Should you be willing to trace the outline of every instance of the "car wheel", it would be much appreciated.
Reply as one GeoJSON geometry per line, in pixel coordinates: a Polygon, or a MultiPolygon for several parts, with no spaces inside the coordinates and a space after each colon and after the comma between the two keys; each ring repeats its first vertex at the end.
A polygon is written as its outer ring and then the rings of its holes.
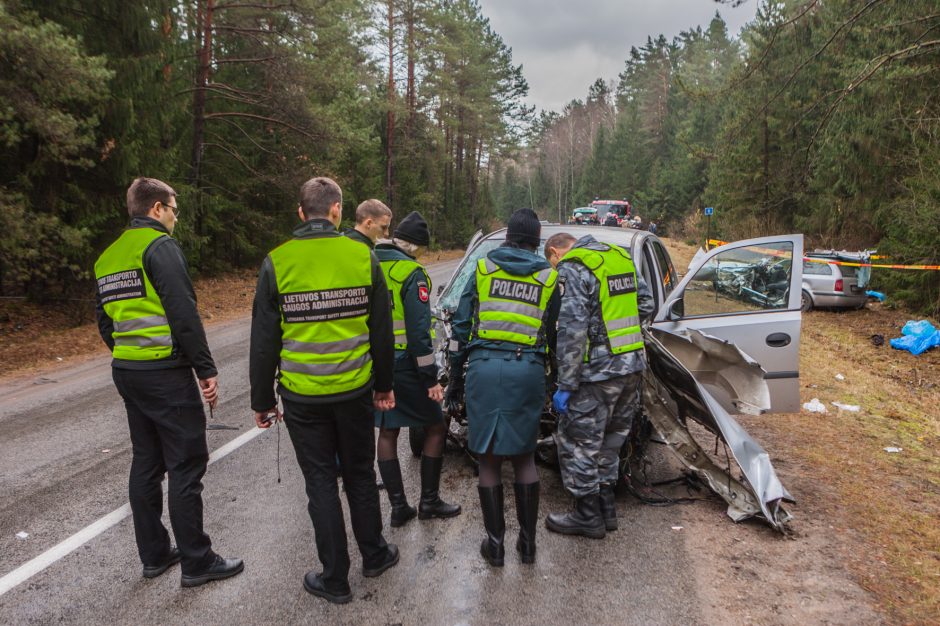
{"type": "Polygon", "coordinates": [[[810,312],[813,308],[813,303],[812,298],[807,290],[803,290],[801,300],[801,312],[810,312]]]}
{"type": "Polygon", "coordinates": [[[412,454],[416,458],[420,458],[422,455],[425,439],[425,431],[423,427],[409,427],[409,443],[412,454]]]}

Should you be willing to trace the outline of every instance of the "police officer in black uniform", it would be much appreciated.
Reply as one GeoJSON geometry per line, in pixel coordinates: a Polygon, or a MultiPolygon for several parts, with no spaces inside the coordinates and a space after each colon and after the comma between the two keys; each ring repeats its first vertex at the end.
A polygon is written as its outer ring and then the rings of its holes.
{"type": "Polygon", "coordinates": [[[112,376],[126,407],[133,452],[129,483],[129,496],[137,544],[145,578],[154,578],[182,559],[182,586],[191,587],[238,574],[244,569],[241,559],[226,559],[213,552],[211,541],[203,529],[202,477],[207,470],[208,454],[203,398],[214,407],[218,401],[217,370],[209,350],[183,253],[172,235],[179,211],[174,190],[167,184],[152,178],[136,178],[126,194],[131,225],[96,261],[96,311],[100,335],[113,354],[112,376]],[[161,521],[163,500],[161,481],[167,472],[170,520],[178,548],[171,546],[169,536],[161,521]]]}
{"type": "Polygon", "coordinates": [[[347,577],[350,565],[345,524],[337,487],[337,457],[349,507],[353,531],[363,560],[363,576],[376,577],[399,562],[398,548],[383,539],[380,506],[374,471],[375,448],[372,410],[389,410],[395,405],[392,387],[394,349],[387,287],[378,261],[367,248],[336,231],[341,219],[342,191],[333,180],[324,177],[308,180],[302,187],[298,215],[303,223],[293,232],[293,238],[270,252],[261,266],[253,307],[249,370],[252,406],[258,427],[267,428],[279,415],[275,393],[275,381],[284,406],[284,418],[305,480],[309,514],[313,524],[318,555],[323,567],[322,572],[309,571],[302,582],[306,591],[336,604],[346,603],[353,599],[347,577]]]}

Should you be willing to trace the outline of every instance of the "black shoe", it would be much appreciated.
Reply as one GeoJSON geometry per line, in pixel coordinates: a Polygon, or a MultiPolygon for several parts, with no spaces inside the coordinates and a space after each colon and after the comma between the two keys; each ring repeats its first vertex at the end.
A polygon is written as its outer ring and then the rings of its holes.
{"type": "Polygon", "coordinates": [[[441,471],[443,463],[443,457],[429,457],[425,455],[421,457],[421,498],[419,502],[418,513],[419,519],[423,520],[431,518],[448,518],[458,516],[461,512],[461,507],[444,502],[439,496],[439,488],[441,471]]]}
{"type": "Polygon", "coordinates": [[[163,562],[155,565],[144,565],[142,574],[144,578],[154,578],[162,574],[168,569],[181,561],[182,555],[178,547],[172,546],[169,551],[163,562]]]}
{"type": "Polygon", "coordinates": [[[215,580],[219,580],[232,577],[242,572],[244,568],[243,560],[235,558],[226,558],[216,555],[214,560],[209,566],[198,572],[191,574],[182,574],[181,581],[181,587],[196,587],[215,580]]]}
{"type": "Polygon", "coordinates": [[[602,515],[605,525],[607,531],[618,530],[618,523],[615,505],[615,494],[613,485],[601,484],[599,496],[602,515]]]}
{"type": "Polygon", "coordinates": [[[478,487],[479,495],[486,534],[481,544],[480,553],[491,566],[500,567],[504,566],[504,535],[505,531],[503,486],[501,484],[494,487],[478,487]]]}
{"type": "Polygon", "coordinates": [[[325,585],[320,573],[311,571],[306,574],[303,581],[304,589],[311,594],[323,598],[332,603],[337,604],[344,604],[350,602],[352,598],[352,593],[347,583],[344,589],[334,591],[328,590],[325,585]]]}
{"type": "Polygon", "coordinates": [[[579,535],[591,538],[601,539],[605,537],[606,530],[600,507],[600,500],[598,494],[592,494],[577,499],[574,511],[562,514],[550,514],[546,519],[546,527],[551,531],[568,535],[579,535]]]}
{"type": "Polygon", "coordinates": [[[386,556],[384,560],[374,567],[364,567],[362,573],[364,577],[378,577],[385,571],[398,563],[400,558],[399,550],[395,544],[388,544],[386,556]]]}
{"type": "Polygon", "coordinates": [[[515,498],[517,517],[520,527],[519,533],[515,549],[520,553],[521,562],[525,564],[531,564],[535,562],[536,548],[536,535],[539,501],[540,482],[526,484],[514,483],[515,498]]]}
{"type": "Polygon", "coordinates": [[[378,462],[379,471],[385,486],[391,506],[390,527],[400,527],[417,515],[416,509],[408,504],[403,485],[399,461],[397,458],[378,462]]]}

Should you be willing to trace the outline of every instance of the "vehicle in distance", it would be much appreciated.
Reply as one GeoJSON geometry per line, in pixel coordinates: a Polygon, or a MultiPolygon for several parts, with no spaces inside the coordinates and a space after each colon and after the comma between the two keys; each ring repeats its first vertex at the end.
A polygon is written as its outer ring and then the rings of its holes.
{"type": "Polygon", "coordinates": [[[599,224],[597,213],[597,209],[593,207],[579,207],[574,210],[569,222],[573,224],[584,225],[595,225],[599,224]]]}
{"type": "MultiPolygon", "coordinates": [[[[785,235],[733,242],[700,255],[680,281],[664,243],[652,232],[629,229],[601,229],[576,225],[544,225],[541,243],[557,232],[568,232],[577,238],[588,235],[627,249],[652,292],[655,308],[652,321],[644,330],[649,366],[644,377],[644,416],[636,420],[629,444],[632,450],[642,450],[653,429],[689,470],[727,502],[729,516],[736,520],[757,516],[781,531],[790,517],[780,504],[793,499],[777,478],[767,454],[731,416],[735,413],[795,412],[799,410],[799,354],[802,263],[792,264],[792,258],[802,258],[803,235],[785,235]],[[749,293],[719,288],[716,276],[724,274],[724,267],[735,267],[737,274],[762,272],[773,265],[773,281],[765,283],[765,293],[752,281],[749,293]],[[731,452],[720,460],[705,449],[716,441],[697,441],[689,425],[690,418],[724,443],[731,452]],[[729,464],[732,457],[739,467],[734,472],[729,464]]],[[[450,338],[450,319],[468,282],[474,278],[477,261],[505,241],[505,228],[485,235],[479,231],[470,241],[463,260],[447,284],[439,288],[434,312],[442,347],[439,360],[444,384],[448,380],[446,348],[450,338]]],[[[554,452],[553,434],[556,419],[549,401],[545,404],[538,452],[541,459],[550,461],[554,452]]],[[[466,415],[450,415],[452,436],[465,437],[466,415]]]]}
{"type": "Polygon", "coordinates": [[[599,224],[612,225],[607,223],[607,219],[610,214],[616,215],[617,226],[622,226],[625,220],[629,221],[632,211],[632,206],[627,200],[595,200],[590,205],[597,210],[596,216],[599,224]]]}
{"type": "Polygon", "coordinates": [[[817,250],[807,253],[803,263],[803,277],[801,294],[802,300],[802,308],[804,312],[817,308],[859,309],[864,307],[868,299],[866,293],[870,281],[871,267],[858,267],[829,262],[827,260],[852,263],[866,264],[871,262],[871,251],[852,252],[825,250],[817,250]]]}

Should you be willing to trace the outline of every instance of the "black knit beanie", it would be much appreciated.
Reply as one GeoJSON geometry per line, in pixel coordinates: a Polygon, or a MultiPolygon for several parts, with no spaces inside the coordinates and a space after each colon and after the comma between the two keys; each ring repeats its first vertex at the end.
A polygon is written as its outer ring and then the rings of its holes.
{"type": "Polygon", "coordinates": [[[523,208],[515,211],[511,216],[508,222],[506,240],[513,243],[538,247],[540,242],[541,224],[537,215],[532,209],[527,208],[523,208]]]}
{"type": "Polygon", "coordinates": [[[413,211],[402,220],[395,229],[393,233],[393,237],[421,246],[429,246],[430,242],[430,235],[428,225],[424,218],[417,211],[413,211]]]}

